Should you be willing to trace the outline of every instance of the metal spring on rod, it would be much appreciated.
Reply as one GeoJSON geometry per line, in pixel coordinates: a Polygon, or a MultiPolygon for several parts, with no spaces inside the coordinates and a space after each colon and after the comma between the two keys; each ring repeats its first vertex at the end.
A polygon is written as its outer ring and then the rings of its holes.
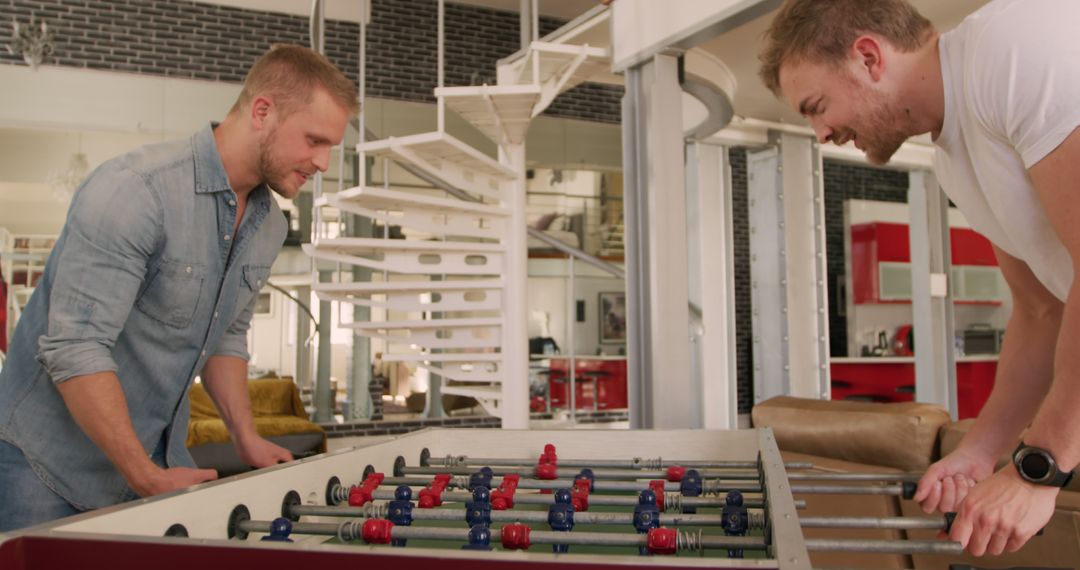
{"type": "Polygon", "coordinates": [[[331,498],[332,502],[335,506],[347,501],[349,493],[349,488],[343,485],[339,484],[333,488],[331,492],[331,498]]]}
{"type": "Polygon", "coordinates": [[[702,537],[704,532],[700,528],[697,532],[677,531],[676,540],[677,552],[698,552],[700,556],[704,556],[704,549],[702,537]]]}
{"type": "Polygon", "coordinates": [[[443,460],[444,466],[448,468],[452,468],[465,465],[467,459],[465,455],[454,456],[448,453],[443,460]]]}
{"type": "Polygon", "coordinates": [[[388,511],[389,503],[385,503],[377,504],[372,502],[363,505],[362,509],[361,517],[366,518],[386,518],[388,511]]]}
{"type": "Polygon", "coordinates": [[[455,476],[451,478],[449,486],[455,488],[468,489],[469,485],[469,476],[455,476]]]}
{"type": "Polygon", "coordinates": [[[673,512],[682,513],[682,495],[678,493],[665,493],[664,498],[665,512],[673,512]]]}
{"type": "Polygon", "coordinates": [[[357,520],[348,520],[343,522],[338,526],[337,533],[338,539],[342,542],[347,542],[359,539],[361,536],[362,522],[357,520]]]}
{"type": "Polygon", "coordinates": [[[764,511],[748,511],[748,525],[750,529],[756,530],[760,530],[764,529],[767,523],[766,517],[764,511]]]}

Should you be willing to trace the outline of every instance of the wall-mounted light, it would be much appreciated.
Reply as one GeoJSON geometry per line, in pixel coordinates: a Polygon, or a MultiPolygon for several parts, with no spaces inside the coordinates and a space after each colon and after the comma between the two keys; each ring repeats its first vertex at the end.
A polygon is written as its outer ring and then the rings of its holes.
{"type": "Polygon", "coordinates": [[[6,46],[9,53],[21,55],[30,67],[35,70],[44,60],[48,56],[54,52],[53,36],[45,21],[37,24],[34,15],[31,15],[29,26],[21,26],[17,20],[13,17],[13,35],[14,41],[6,46]]]}

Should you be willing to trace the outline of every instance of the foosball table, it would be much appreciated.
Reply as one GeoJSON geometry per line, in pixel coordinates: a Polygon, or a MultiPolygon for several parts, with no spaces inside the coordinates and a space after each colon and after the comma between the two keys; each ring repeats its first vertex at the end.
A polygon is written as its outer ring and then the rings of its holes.
{"type": "Polygon", "coordinates": [[[326,454],[72,517],[9,535],[0,544],[0,567],[23,569],[52,568],[108,559],[110,568],[187,568],[203,566],[276,567],[325,563],[402,568],[539,568],[554,564],[596,569],[609,567],[809,569],[811,550],[895,553],[960,553],[960,544],[942,540],[828,540],[803,538],[803,527],[918,529],[947,529],[948,517],[801,517],[793,493],[852,493],[912,495],[917,475],[816,474],[805,464],[784,464],[771,430],[705,431],[629,431],[595,430],[529,431],[460,429],[428,429],[377,444],[326,454]]]}

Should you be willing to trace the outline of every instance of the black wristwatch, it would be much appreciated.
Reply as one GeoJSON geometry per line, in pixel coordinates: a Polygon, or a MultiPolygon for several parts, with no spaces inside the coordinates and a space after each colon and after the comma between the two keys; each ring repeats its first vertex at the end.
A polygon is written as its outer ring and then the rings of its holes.
{"type": "Polygon", "coordinates": [[[1065,472],[1060,470],[1057,463],[1049,452],[1044,449],[1027,445],[1022,442],[1014,452],[1012,457],[1013,463],[1021,477],[1025,480],[1033,484],[1060,488],[1066,486],[1072,478],[1074,471],[1065,472]]]}

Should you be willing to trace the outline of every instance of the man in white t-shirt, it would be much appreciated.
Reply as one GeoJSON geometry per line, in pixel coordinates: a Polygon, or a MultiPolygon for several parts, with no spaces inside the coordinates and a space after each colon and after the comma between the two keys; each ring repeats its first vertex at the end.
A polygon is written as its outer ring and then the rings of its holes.
{"type": "Polygon", "coordinates": [[[930,467],[920,482],[916,498],[926,512],[959,510],[950,535],[974,555],[1016,551],[1051,518],[1058,493],[1080,461],[1080,352],[1073,345],[1080,337],[1080,290],[1073,289],[1073,266],[1080,257],[1080,55],[1080,3],[1075,0],[995,0],[971,15],[954,30],[941,35],[904,0],[787,0],[764,38],[761,75],[767,86],[807,117],[821,142],[854,143],[875,164],[885,164],[909,136],[931,133],[937,146],[936,173],[943,188],[976,230],[991,240],[1014,300],[992,396],[958,449],[930,467]],[[996,459],[1011,450],[1014,464],[994,472],[996,459]],[[1029,425],[1019,448],[1011,447],[1029,425]]]}

